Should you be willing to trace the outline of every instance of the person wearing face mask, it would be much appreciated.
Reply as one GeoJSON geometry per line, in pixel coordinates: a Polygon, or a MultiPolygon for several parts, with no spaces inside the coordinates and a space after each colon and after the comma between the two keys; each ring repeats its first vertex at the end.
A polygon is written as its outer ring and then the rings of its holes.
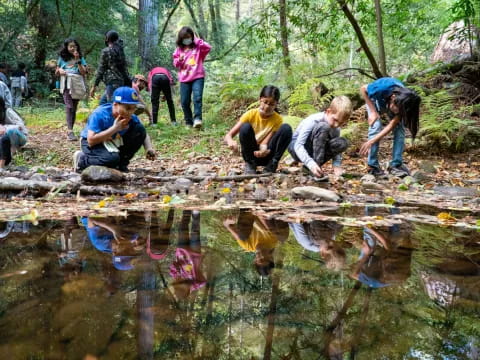
{"type": "Polygon", "coordinates": [[[211,48],[210,44],[199,38],[195,37],[193,30],[190,27],[184,26],[179,31],[176,42],[177,47],[173,55],[173,64],[178,70],[178,77],[180,84],[180,88],[181,104],[186,124],[189,127],[193,126],[198,129],[202,127],[202,102],[205,73],[203,63],[211,48]],[[192,93],[193,95],[194,111],[192,115],[191,104],[192,93]]]}
{"type": "Polygon", "coordinates": [[[287,148],[292,138],[292,130],[289,124],[282,124],[282,117],[276,110],[277,105],[280,98],[280,92],[278,88],[272,85],[262,87],[259,99],[259,107],[246,112],[224,137],[224,141],[229,148],[236,153],[239,149],[238,144],[233,138],[238,134],[243,158],[245,162],[244,175],[251,175],[256,174],[257,166],[264,166],[263,173],[272,173],[276,172],[280,159],[287,148]]]}
{"type": "Polygon", "coordinates": [[[113,104],[106,104],[99,107],[89,116],[87,123],[81,134],[81,146],[82,150],[74,153],[74,170],[78,172],[92,165],[97,165],[117,169],[124,172],[128,172],[128,166],[131,159],[143,144],[145,148],[147,158],[153,160],[155,155],[150,139],[144,127],[138,118],[134,113],[139,103],[139,98],[137,92],[133,89],[129,87],[120,87],[113,92],[113,104]]]}

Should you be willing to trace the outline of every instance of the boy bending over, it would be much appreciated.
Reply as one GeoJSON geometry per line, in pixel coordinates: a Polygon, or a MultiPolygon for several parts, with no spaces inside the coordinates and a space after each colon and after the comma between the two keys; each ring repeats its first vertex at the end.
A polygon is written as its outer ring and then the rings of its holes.
{"type": "Polygon", "coordinates": [[[347,149],[348,145],[348,141],[344,138],[340,136],[340,131],[339,127],[347,123],[352,111],[352,104],[348,97],[344,96],[338,96],[333,99],[329,107],[325,111],[311,115],[301,122],[294,133],[288,149],[292,157],[298,162],[302,162],[315,177],[324,177],[321,166],[331,159],[333,159],[333,168],[335,176],[340,176],[343,171],[341,167],[341,153],[347,149]]]}

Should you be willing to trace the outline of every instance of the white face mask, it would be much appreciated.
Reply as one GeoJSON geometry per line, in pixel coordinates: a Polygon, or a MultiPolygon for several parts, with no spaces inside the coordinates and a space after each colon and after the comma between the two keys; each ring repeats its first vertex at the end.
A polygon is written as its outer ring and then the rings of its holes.
{"type": "Polygon", "coordinates": [[[190,38],[186,38],[182,40],[182,44],[186,46],[187,46],[192,44],[192,39],[190,38]]]}

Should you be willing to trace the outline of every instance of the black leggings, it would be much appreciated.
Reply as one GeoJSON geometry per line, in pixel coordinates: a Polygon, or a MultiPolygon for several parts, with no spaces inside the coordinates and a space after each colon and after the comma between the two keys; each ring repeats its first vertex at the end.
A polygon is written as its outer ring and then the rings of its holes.
{"type": "Polygon", "coordinates": [[[163,74],[155,74],[152,78],[152,86],[151,95],[152,111],[153,123],[156,124],[158,120],[159,100],[160,96],[160,92],[163,92],[168,106],[170,118],[171,122],[176,122],[175,109],[172,97],[170,82],[169,78],[163,74]]]}
{"type": "Polygon", "coordinates": [[[7,165],[11,162],[12,158],[11,153],[11,144],[9,136],[5,135],[1,136],[0,139],[0,160],[5,160],[5,165],[7,165]]]}

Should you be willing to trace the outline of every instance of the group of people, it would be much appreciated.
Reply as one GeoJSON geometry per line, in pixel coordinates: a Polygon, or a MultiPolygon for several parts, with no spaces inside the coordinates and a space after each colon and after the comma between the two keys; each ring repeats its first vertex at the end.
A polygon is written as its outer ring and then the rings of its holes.
{"type": "MultiPolygon", "coordinates": [[[[147,158],[155,159],[155,152],[152,143],[142,123],[136,114],[146,112],[152,124],[158,123],[159,100],[161,92],[166,99],[172,124],[177,124],[171,89],[174,80],[169,71],[162,67],[154,67],[145,79],[144,75],[129,76],[122,41],[116,31],[108,31],[105,36],[105,44],[90,96],[94,95],[101,80],[105,83],[105,90],[98,108],[94,110],[81,134],[81,150],[74,153],[74,169],[80,171],[92,165],[100,165],[128,172],[129,161],[141,147],[145,147],[147,158]],[[143,89],[150,90],[152,105],[151,112],[140,94],[143,89]]],[[[245,163],[244,174],[255,174],[258,167],[263,167],[263,172],[274,173],[284,153],[287,149],[295,161],[303,163],[306,170],[317,179],[325,175],[322,166],[333,159],[333,171],[336,176],[342,175],[341,155],[348,147],[348,141],[340,136],[340,128],[346,124],[352,112],[352,102],[345,96],[335,97],[325,111],[311,115],[302,121],[294,132],[290,125],[284,123],[277,109],[280,99],[280,90],[271,84],[261,90],[257,107],[246,112],[224,137],[225,144],[235,152],[240,151],[245,163]],[[238,135],[240,145],[233,139],[238,135]]],[[[384,175],[378,159],[379,143],[388,133],[393,133],[392,160],[387,170],[393,175],[401,177],[408,175],[409,171],[402,161],[405,141],[405,128],[409,129],[414,139],[418,130],[420,98],[414,91],[408,88],[398,79],[386,77],[360,87],[360,92],[366,104],[368,115],[368,140],[360,148],[360,155],[368,155],[369,173],[378,176],[384,175]],[[382,120],[383,113],[387,118],[385,127],[382,120]]],[[[178,70],[182,108],[186,125],[198,128],[202,126],[202,101],[205,73],[203,63],[211,48],[209,44],[197,37],[190,27],[183,27],[178,34],[176,43],[177,47],[173,55],[173,64],[178,70]],[[193,114],[191,108],[192,94],[193,98],[193,114]]],[[[87,70],[80,46],[74,38],[65,40],[58,59],[56,73],[61,78],[60,87],[66,106],[66,114],[69,140],[77,140],[73,131],[78,103],[86,91],[83,78],[87,70]]],[[[11,107],[11,96],[0,80],[0,97],[5,99],[5,108],[11,107]]],[[[2,146],[0,159],[9,162],[6,139],[2,146]]],[[[5,130],[0,129],[0,135],[5,135],[5,130]]]]}
{"type": "Polygon", "coordinates": [[[11,104],[8,104],[14,107],[18,107],[22,106],[22,102],[23,98],[27,95],[28,87],[28,77],[26,71],[26,65],[20,61],[17,65],[17,68],[10,72],[7,63],[0,63],[0,82],[4,84],[2,87],[6,86],[9,90],[11,94],[11,104]]]}

